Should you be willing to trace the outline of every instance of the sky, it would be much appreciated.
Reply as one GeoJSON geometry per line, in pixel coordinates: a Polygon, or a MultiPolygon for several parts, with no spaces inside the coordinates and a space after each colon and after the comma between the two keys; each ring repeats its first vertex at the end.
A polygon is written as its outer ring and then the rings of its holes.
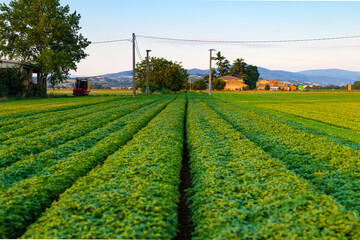
{"type": "MultiPolygon", "coordinates": [[[[211,40],[280,40],[337,37],[342,36],[360,36],[360,2],[354,1],[250,1],[224,0],[73,0],[60,0],[62,5],[68,4],[72,11],[76,11],[82,15],[80,23],[82,27],[81,33],[92,42],[122,39],[131,39],[131,34],[150,36],[188,39],[211,40]]],[[[188,69],[194,68],[209,69],[209,49],[216,49],[232,62],[237,58],[244,58],[246,63],[274,70],[296,71],[333,68],[355,71],[360,71],[360,38],[327,41],[288,43],[254,44],[236,44],[194,43],[165,41],[136,37],[142,57],[145,58],[147,48],[151,50],[150,56],[162,57],[174,61],[181,62],[184,67],[188,69]]],[[[132,45],[130,41],[90,45],[85,51],[90,55],[78,64],[77,72],[72,71],[72,75],[82,75],[91,76],[128,70],[132,69],[132,45]]],[[[2,1],[8,4],[9,0],[2,1]]]]}

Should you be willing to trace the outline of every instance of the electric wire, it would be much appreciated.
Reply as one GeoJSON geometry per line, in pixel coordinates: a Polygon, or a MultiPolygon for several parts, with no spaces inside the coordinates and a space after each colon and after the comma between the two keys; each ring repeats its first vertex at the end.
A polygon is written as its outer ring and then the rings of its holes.
{"type": "MultiPolygon", "coordinates": [[[[136,35],[136,37],[148,39],[160,40],[165,41],[191,42],[200,43],[208,43],[231,44],[255,44],[278,43],[283,43],[302,42],[321,41],[334,40],[349,39],[360,38],[360,35],[348,36],[333,37],[321,38],[297,39],[279,40],[212,40],[190,39],[176,38],[162,37],[152,36],[140,35],[136,35]]],[[[90,45],[101,44],[113,43],[120,42],[132,42],[132,39],[116,39],[114,40],[109,40],[90,42],[90,45]]],[[[45,47],[55,47],[74,46],[79,44],[50,44],[45,47]]],[[[140,59],[143,59],[138,46],[137,39],[135,39],[137,51],[140,59]]]]}
{"type": "Polygon", "coordinates": [[[137,54],[140,60],[143,61],[144,60],[142,56],[136,39],[135,37],[135,46],[137,54]]]}
{"type": "MultiPolygon", "coordinates": [[[[130,39],[118,39],[116,40],[112,40],[100,41],[90,42],[90,45],[97,44],[116,43],[114,42],[122,42],[126,41],[131,42],[133,41],[130,39]]],[[[61,47],[72,46],[76,46],[80,44],[75,43],[77,44],[54,44],[44,45],[44,47],[61,47]]]]}
{"type": "Polygon", "coordinates": [[[103,41],[91,42],[91,44],[100,44],[109,43],[120,42],[125,41],[132,42],[132,40],[130,39],[121,39],[117,40],[113,40],[103,41]]]}
{"type": "Polygon", "coordinates": [[[210,43],[231,44],[254,44],[275,43],[281,43],[300,42],[321,41],[332,40],[349,39],[356,38],[360,38],[360,36],[345,36],[337,37],[319,38],[301,39],[279,40],[211,40],[189,39],[175,38],[161,37],[153,36],[137,35],[137,37],[151,39],[169,41],[193,42],[202,43],[210,43]]]}

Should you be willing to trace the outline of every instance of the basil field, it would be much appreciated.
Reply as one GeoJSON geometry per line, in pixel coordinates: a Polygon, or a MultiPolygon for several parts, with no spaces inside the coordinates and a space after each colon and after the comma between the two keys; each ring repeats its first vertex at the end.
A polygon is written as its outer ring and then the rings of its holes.
{"type": "Polygon", "coordinates": [[[118,95],[21,100],[0,102],[0,238],[106,239],[110,238],[123,239],[360,239],[360,92],[334,92],[249,92],[237,93],[215,92],[212,96],[199,92],[131,97],[118,95]]]}

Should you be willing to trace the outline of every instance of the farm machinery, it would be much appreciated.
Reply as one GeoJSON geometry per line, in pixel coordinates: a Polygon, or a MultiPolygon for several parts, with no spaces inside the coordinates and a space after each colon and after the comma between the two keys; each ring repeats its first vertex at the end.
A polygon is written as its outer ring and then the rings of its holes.
{"type": "Polygon", "coordinates": [[[86,78],[76,78],[75,87],[73,90],[73,95],[78,96],[87,96],[89,93],[91,89],[91,82],[86,78]]]}

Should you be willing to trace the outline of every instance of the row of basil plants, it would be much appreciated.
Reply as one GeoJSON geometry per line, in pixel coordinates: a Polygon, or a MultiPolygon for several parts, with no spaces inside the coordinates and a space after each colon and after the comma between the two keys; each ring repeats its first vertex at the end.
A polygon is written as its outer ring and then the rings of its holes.
{"type": "Polygon", "coordinates": [[[30,116],[30,117],[23,118],[20,122],[16,121],[15,123],[11,124],[9,123],[4,126],[0,128],[0,143],[7,140],[20,136],[24,136],[30,133],[32,137],[41,135],[49,131],[55,131],[61,129],[64,122],[94,113],[94,111],[102,111],[113,108],[117,106],[122,105],[121,101],[108,103],[98,104],[87,106],[83,106],[80,108],[76,105],[77,108],[60,111],[41,114],[42,115],[35,118],[30,116]]]}
{"type": "Polygon", "coordinates": [[[103,126],[101,126],[85,135],[45,151],[38,154],[31,154],[24,157],[20,160],[12,164],[6,168],[0,169],[0,189],[3,190],[10,187],[17,182],[35,175],[42,172],[41,171],[45,168],[52,166],[63,159],[71,156],[80,154],[94,146],[98,142],[114,132],[119,130],[134,117],[134,114],[138,115],[138,113],[132,113],[136,111],[146,112],[150,109],[162,104],[162,101],[156,101],[155,103],[151,103],[147,100],[137,104],[131,104],[124,106],[121,110],[121,115],[113,121],[107,123],[103,126]]]}
{"type": "MultiPolygon", "coordinates": [[[[60,160],[55,164],[43,169],[36,175],[18,182],[0,193],[0,238],[15,238],[25,231],[27,227],[37,219],[43,211],[80,177],[86,175],[91,169],[100,164],[110,155],[116,151],[123,145],[132,138],[132,136],[142,128],[154,117],[165,108],[174,97],[170,96],[162,100],[161,104],[155,106],[151,108],[145,108],[125,116],[122,126],[95,144],[91,148],[60,160]]],[[[99,124],[93,118],[90,122],[95,125],[99,124]]]]}
{"type": "Polygon", "coordinates": [[[332,198],[313,188],[311,184],[287,169],[281,161],[272,157],[253,143],[199,99],[193,95],[189,101],[187,129],[193,188],[190,192],[190,206],[194,228],[193,239],[327,239],[348,239],[360,237],[360,227],[359,220],[354,212],[347,210],[332,198]]]}
{"type": "Polygon", "coordinates": [[[351,112],[357,112],[358,110],[350,108],[348,103],[337,103],[337,106],[334,105],[327,109],[327,104],[321,103],[323,104],[311,104],[301,105],[301,107],[297,105],[285,104],[277,104],[263,105],[262,107],[278,111],[287,113],[306,118],[311,119],[347,129],[351,129],[360,132],[360,123],[359,116],[351,116],[351,112]],[[344,109],[347,111],[340,111],[344,109]]]}
{"type": "Polygon", "coordinates": [[[80,109],[84,107],[106,103],[119,100],[120,99],[125,99],[122,97],[108,97],[104,98],[95,98],[87,99],[89,98],[84,98],[80,100],[77,98],[75,102],[73,98],[66,99],[65,102],[63,98],[49,99],[41,99],[41,103],[34,100],[26,100],[26,103],[17,101],[9,102],[8,104],[12,105],[14,109],[8,110],[1,108],[0,120],[0,127],[11,124],[17,123],[27,118],[35,120],[41,117],[46,114],[69,110],[70,109],[80,109]],[[30,104],[30,107],[27,105],[30,104]]]}
{"type": "Polygon", "coordinates": [[[285,124],[303,132],[306,132],[317,136],[326,137],[328,141],[331,141],[341,145],[350,147],[353,150],[360,150],[360,133],[356,131],[350,129],[346,129],[310,119],[304,118],[299,116],[265,108],[258,109],[258,107],[252,107],[252,110],[261,115],[270,117],[278,120],[285,124]]]}
{"type": "Polygon", "coordinates": [[[360,152],[349,147],[344,146],[320,136],[294,128],[279,120],[274,119],[270,116],[262,115],[252,111],[252,107],[208,98],[202,96],[211,108],[215,110],[234,127],[272,156],[281,160],[286,164],[287,168],[308,180],[321,191],[332,196],[348,209],[360,211],[360,168],[359,164],[360,158],[360,152]]]}
{"type": "MultiPolygon", "coordinates": [[[[60,145],[84,135],[106,124],[110,121],[115,120],[123,115],[132,111],[132,108],[127,105],[131,105],[134,107],[138,104],[136,102],[130,103],[119,105],[113,103],[108,106],[99,105],[98,107],[92,109],[92,113],[78,118],[70,119],[62,124],[56,125],[40,130],[41,134],[39,135],[36,131],[30,134],[9,139],[0,145],[0,168],[4,168],[30,154],[37,154],[60,145]]],[[[150,102],[141,103],[141,101],[138,103],[145,105],[150,102]]]]}
{"type": "Polygon", "coordinates": [[[177,227],[177,204],[179,197],[178,187],[180,180],[180,176],[183,142],[183,130],[185,107],[185,95],[181,95],[158,115],[130,141],[118,151],[109,157],[102,166],[94,169],[86,176],[78,181],[60,197],[59,201],[54,203],[37,222],[29,227],[22,238],[75,238],[126,239],[170,239],[176,235],[177,227]]]}

